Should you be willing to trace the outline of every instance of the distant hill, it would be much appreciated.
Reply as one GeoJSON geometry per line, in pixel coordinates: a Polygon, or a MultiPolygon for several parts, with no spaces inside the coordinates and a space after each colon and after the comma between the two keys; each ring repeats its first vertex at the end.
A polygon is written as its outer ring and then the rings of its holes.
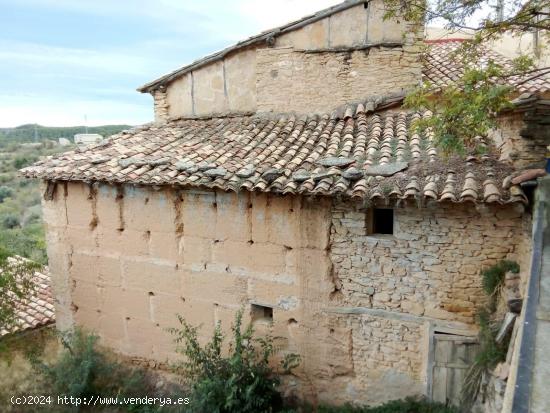
{"type": "MultiPolygon", "coordinates": [[[[25,142],[31,142],[35,140],[35,127],[37,141],[41,141],[45,139],[49,139],[56,140],[62,137],[72,139],[75,134],[80,133],[85,133],[86,129],[84,126],[62,127],[49,127],[32,124],[26,124],[11,128],[0,128],[0,139],[12,141],[25,142]]],[[[105,126],[88,127],[88,133],[96,133],[106,137],[117,133],[123,130],[131,128],[131,125],[103,125],[105,126]]]]}

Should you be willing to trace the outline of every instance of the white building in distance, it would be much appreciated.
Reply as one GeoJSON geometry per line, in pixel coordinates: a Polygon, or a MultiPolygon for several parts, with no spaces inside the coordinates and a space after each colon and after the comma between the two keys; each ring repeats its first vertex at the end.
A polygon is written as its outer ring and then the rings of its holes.
{"type": "Polygon", "coordinates": [[[82,134],[75,134],[74,136],[74,140],[75,144],[80,145],[87,145],[97,143],[99,143],[103,141],[103,136],[98,134],[88,134],[84,133],[82,134]]]}

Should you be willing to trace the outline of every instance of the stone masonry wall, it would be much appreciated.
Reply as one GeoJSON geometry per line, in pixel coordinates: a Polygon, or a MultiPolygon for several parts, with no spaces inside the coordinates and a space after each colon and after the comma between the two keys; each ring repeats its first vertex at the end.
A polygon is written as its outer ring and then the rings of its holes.
{"type": "MultiPolygon", "coordinates": [[[[368,235],[366,214],[358,204],[351,210],[348,203],[341,203],[334,208],[331,241],[331,256],[335,286],[334,296],[341,305],[377,309],[469,324],[474,322],[475,311],[484,298],[481,288],[480,271],[503,259],[514,259],[524,263],[525,238],[530,237],[525,228],[526,216],[521,205],[498,207],[438,204],[422,208],[412,206],[394,209],[394,235],[368,235]]],[[[528,273],[528,268],[522,268],[522,274],[528,273]]]]}
{"type": "Polygon", "coordinates": [[[339,403],[349,401],[374,403],[426,392],[430,328],[440,325],[467,330],[472,320],[472,299],[479,297],[479,267],[513,255],[522,236],[517,230],[523,219],[521,209],[505,207],[477,211],[473,205],[419,209],[415,206],[396,210],[396,237],[372,237],[365,234],[365,212],[355,202],[333,202],[326,198],[281,197],[264,194],[161,190],[134,187],[59,183],[53,201],[43,201],[50,265],[56,299],[58,328],[65,329],[76,323],[97,332],[105,344],[123,355],[163,362],[176,359],[173,341],[165,328],[177,326],[176,313],[182,314],[192,325],[202,324],[201,340],[206,340],[217,321],[227,330],[238,308],[245,307],[245,321],[251,320],[250,304],[273,307],[273,324],[258,319],[254,324],[259,334],[270,333],[283,354],[290,352],[301,354],[302,362],[294,375],[285,378],[286,391],[316,402],[339,403]]]}
{"type": "Polygon", "coordinates": [[[545,157],[547,151],[546,147],[550,144],[550,134],[547,125],[525,120],[525,116],[522,112],[503,116],[499,119],[498,130],[492,132],[491,136],[501,154],[500,159],[511,162],[517,169],[533,167],[534,164],[541,168],[544,165],[545,157]]]}
{"type": "Polygon", "coordinates": [[[292,48],[260,49],[257,53],[257,100],[258,110],[263,112],[287,110],[305,114],[330,112],[338,106],[363,99],[369,96],[402,92],[416,85],[421,75],[421,63],[416,49],[388,48],[381,47],[351,52],[330,52],[308,53],[296,51],[292,48]]]}

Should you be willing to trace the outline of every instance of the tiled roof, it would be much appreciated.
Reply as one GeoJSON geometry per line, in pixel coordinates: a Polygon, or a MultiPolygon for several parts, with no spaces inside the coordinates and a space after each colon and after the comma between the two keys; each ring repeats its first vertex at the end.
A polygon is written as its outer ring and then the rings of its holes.
{"type": "Polygon", "coordinates": [[[24,176],[53,180],[187,186],[238,191],[243,190],[285,194],[336,195],[375,200],[424,199],[502,203],[526,200],[520,186],[509,186],[510,167],[498,162],[494,153],[468,158],[443,158],[434,146],[432,136],[409,135],[410,121],[430,113],[409,113],[400,109],[382,112],[373,111],[375,104],[371,101],[345,108],[338,114],[305,117],[256,115],[224,118],[175,120],[163,125],[146,125],[114,136],[101,144],[52,157],[22,170],[24,176]]]}
{"type": "MultiPolygon", "coordinates": [[[[463,75],[463,67],[459,61],[457,61],[453,53],[458,49],[463,42],[462,40],[446,40],[442,41],[428,41],[429,48],[423,59],[423,71],[424,79],[436,86],[441,87],[447,86],[457,81],[463,75]]],[[[516,88],[519,92],[544,93],[550,91],[550,69],[541,69],[522,76],[514,76],[507,79],[506,83],[516,88]]],[[[490,59],[508,69],[513,69],[512,61],[506,57],[485,47],[484,47],[480,63],[487,63],[490,59]]]]}
{"type": "Polygon", "coordinates": [[[16,326],[9,331],[0,327],[0,337],[10,333],[19,332],[32,329],[50,324],[55,322],[55,314],[53,297],[50,282],[50,276],[48,272],[43,273],[35,272],[33,279],[33,288],[31,294],[25,299],[21,300],[17,300],[16,304],[17,312],[16,326]]]}

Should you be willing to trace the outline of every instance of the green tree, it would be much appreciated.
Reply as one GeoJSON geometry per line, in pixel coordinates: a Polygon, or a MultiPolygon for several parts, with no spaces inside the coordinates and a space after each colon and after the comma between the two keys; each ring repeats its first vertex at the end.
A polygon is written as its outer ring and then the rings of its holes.
{"type": "Polygon", "coordinates": [[[521,78],[530,80],[550,73],[550,68],[535,68],[532,59],[527,56],[520,56],[513,61],[512,67],[505,67],[492,60],[484,62],[480,57],[487,42],[497,39],[505,33],[519,35],[536,30],[540,36],[548,37],[550,32],[550,0],[508,0],[504,1],[484,0],[384,0],[386,8],[385,18],[395,18],[402,17],[419,25],[434,22],[444,22],[447,29],[453,31],[464,29],[471,30],[474,34],[472,38],[463,42],[461,46],[452,57],[464,67],[463,75],[452,85],[442,88],[437,88],[426,82],[411,93],[405,101],[405,106],[417,110],[428,109],[432,112],[432,116],[422,118],[412,126],[419,132],[433,134],[436,144],[446,153],[480,150],[480,137],[486,135],[489,130],[495,126],[498,113],[509,106],[514,90],[510,85],[509,79],[515,75],[515,84],[521,83],[521,78]]]}

